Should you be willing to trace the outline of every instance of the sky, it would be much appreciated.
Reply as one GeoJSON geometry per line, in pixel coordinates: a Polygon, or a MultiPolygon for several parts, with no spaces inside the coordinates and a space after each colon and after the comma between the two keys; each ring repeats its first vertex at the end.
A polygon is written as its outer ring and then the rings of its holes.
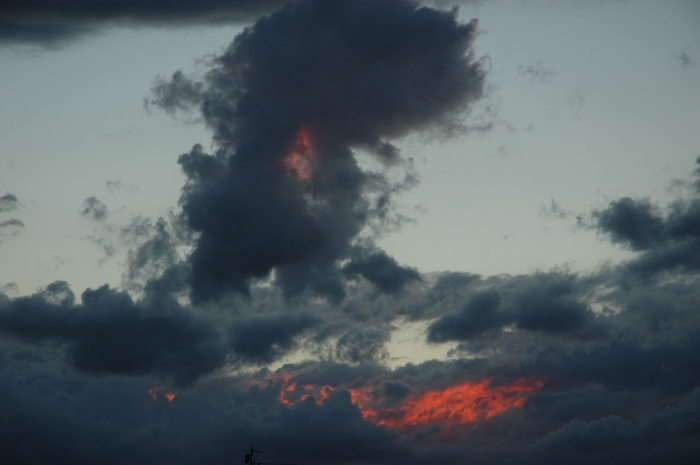
{"type": "Polygon", "coordinates": [[[266,461],[332,465],[455,463],[697,463],[700,408],[700,47],[700,4],[696,1],[512,1],[307,0],[105,1],[86,6],[77,0],[8,1],[0,7],[0,409],[0,459],[3,463],[156,464],[231,463],[255,443],[266,461]]]}

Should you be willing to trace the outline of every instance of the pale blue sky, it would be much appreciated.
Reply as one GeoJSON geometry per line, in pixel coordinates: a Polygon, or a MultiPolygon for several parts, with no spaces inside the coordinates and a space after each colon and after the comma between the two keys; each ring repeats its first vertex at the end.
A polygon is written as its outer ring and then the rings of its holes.
{"type": "MultiPolygon", "coordinates": [[[[484,274],[517,273],[568,265],[577,270],[589,270],[606,260],[620,261],[627,253],[597,238],[594,232],[574,229],[574,219],[560,220],[540,215],[540,209],[554,199],[566,210],[583,214],[621,196],[647,196],[667,202],[674,196],[668,189],[671,179],[690,175],[700,144],[700,2],[685,1],[595,2],[516,2],[496,1],[462,5],[462,19],[478,18],[483,34],[476,40],[476,54],[490,57],[489,95],[474,117],[490,105],[496,125],[489,134],[473,133],[444,142],[417,137],[398,142],[406,156],[413,157],[422,183],[399,199],[401,211],[417,220],[381,241],[381,245],[401,262],[423,271],[460,270],[484,274]],[[521,72],[529,64],[545,72],[541,79],[521,72]],[[684,66],[679,58],[683,52],[695,62],[684,66]]],[[[27,226],[13,237],[5,236],[0,244],[0,285],[14,281],[23,295],[60,278],[69,282],[77,292],[106,283],[119,286],[125,250],[108,259],[88,237],[127,224],[136,214],[155,218],[175,207],[183,179],[175,159],[197,142],[209,146],[210,136],[202,126],[176,122],[164,114],[149,115],[141,106],[155,77],[181,69],[196,72],[196,59],[225,47],[240,28],[210,29],[115,29],[56,51],[0,49],[0,195],[10,191],[20,199],[20,209],[3,214],[1,219],[20,218],[27,226]],[[83,200],[91,195],[103,200],[112,214],[102,226],[79,216],[83,200]],[[127,188],[111,193],[104,183],[119,179],[127,188]]]]}

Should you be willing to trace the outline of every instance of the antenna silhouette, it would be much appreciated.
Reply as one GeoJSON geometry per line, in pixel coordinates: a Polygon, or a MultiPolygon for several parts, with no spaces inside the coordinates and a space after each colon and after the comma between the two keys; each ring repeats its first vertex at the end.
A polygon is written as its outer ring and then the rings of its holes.
{"type": "Polygon", "coordinates": [[[259,450],[254,449],[254,445],[251,445],[249,453],[245,455],[244,463],[250,465],[298,465],[296,464],[287,463],[267,462],[258,462],[255,454],[262,454],[263,452],[259,450]]]}

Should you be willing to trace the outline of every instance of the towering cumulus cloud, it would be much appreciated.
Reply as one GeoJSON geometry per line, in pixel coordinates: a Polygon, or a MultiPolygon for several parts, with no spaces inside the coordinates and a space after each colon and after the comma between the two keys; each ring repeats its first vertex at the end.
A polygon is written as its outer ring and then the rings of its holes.
{"type": "Polygon", "coordinates": [[[392,183],[382,174],[363,171],[356,160],[356,150],[370,152],[386,166],[403,163],[399,151],[390,141],[416,130],[453,131],[469,104],[483,94],[484,72],[470,51],[477,24],[459,24],[454,13],[422,8],[406,0],[291,1],[238,36],[201,81],[190,80],[178,72],[168,81],[157,82],[150,103],[171,111],[198,110],[213,132],[217,151],[208,155],[198,146],[179,160],[189,180],[180,202],[189,226],[200,234],[190,260],[192,269],[192,297],[197,301],[215,298],[228,291],[247,293],[252,279],[265,278],[274,270],[276,281],[289,297],[306,290],[339,301],[344,294],[340,260],[354,260],[344,270],[371,280],[382,291],[394,292],[418,276],[413,270],[402,268],[387,256],[366,251],[367,229],[387,221],[392,193],[416,181],[409,172],[404,183],[392,183]],[[366,268],[375,261],[383,269],[372,272],[366,268]]]}

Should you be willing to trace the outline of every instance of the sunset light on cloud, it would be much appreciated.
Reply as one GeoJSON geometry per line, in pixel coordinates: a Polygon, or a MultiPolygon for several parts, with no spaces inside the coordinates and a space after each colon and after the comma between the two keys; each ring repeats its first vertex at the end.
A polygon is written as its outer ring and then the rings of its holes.
{"type": "Polygon", "coordinates": [[[700,3],[694,0],[641,1],[325,0],[6,0],[0,10],[0,464],[142,465],[229,465],[248,456],[247,465],[440,465],[700,464],[700,124],[700,3]]]}
{"type": "MultiPolygon", "coordinates": [[[[430,390],[406,397],[399,406],[387,407],[382,405],[386,399],[376,395],[376,385],[358,388],[347,388],[353,402],[361,411],[364,418],[378,425],[383,425],[405,433],[409,433],[437,426],[444,430],[468,426],[506,412],[511,409],[522,408],[529,396],[544,386],[544,382],[519,379],[512,383],[494,385],[493,381],[489,379],[477,382],[464,382],[441,389],[430,390]]],[[[281,382],[280,401],[286,405],[293,406],[296,402],[311,399],[317,403],[322,404],[336,388],[330,386],[298,385],[292,381],[292,376],[281,376],[273,375],[270,379],[281,382]]]]}
{"type": "Polygon", "coordinates": [[[299,180],[308,181],[312,178],[312,168],[311,164],[313,155],[309,132],[307,128],[302,128],[298,133],[290,150],[288,155],[282,161],[284,165],[288,170],[292,171],[299,180]]]}
{"type": "Polygon", "coordinates": [[[428,391],[406,401],[397,411],[379,412],[374,412],[367,417],[377,416],[372,421],[403,430],[423,429],[437,424],[445,428],[453,426],[474,423],[503,413],[512,408],[522,408],[526,401],[528,396],[542,387],[543,383],[538,381],[532,382],[522,379],[510,385],[505,385],[494,387],[490,386],[490,380],[486,380],[476,383],[467,382],[441,390],[428,391]]]}
{"type": "Polygon", "coordinates": [[[159,387],[148,389],[148,392],[152,397],[154,401],[158,400],[159,396],[162,396],[170,402],[172,402],[177,396],[177,394],[172,392],[167,392],[165,386],[159,386],[159,387]]]}

